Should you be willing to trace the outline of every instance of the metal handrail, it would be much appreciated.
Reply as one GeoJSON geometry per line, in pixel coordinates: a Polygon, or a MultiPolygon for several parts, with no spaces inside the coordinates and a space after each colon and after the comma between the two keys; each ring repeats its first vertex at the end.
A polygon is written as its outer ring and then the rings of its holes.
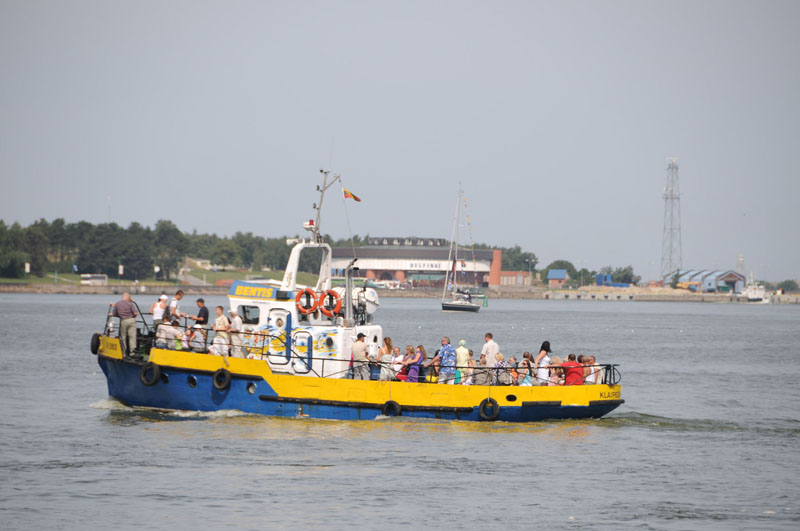
{"type": "MultiPolygon", "coordinates": [[[[396,377],[397,373],[392,367],[393,363],[376,360],[356,361],[345,359],[334,359],[309,355],[311,340],[313,336],[309,336],[305,354],[300,352],[295,348],[295,339],[286,339],[285,334],[277,335],[267,333],[263,331],[228,331],[228,335],[255,335],[260,336],[260,346],[245,347],[241,344],[241,348],[249,348],[250,353],[255,353],[263,359],[267,355],[266,361],[273,365],[290,365],[293,360],[301,360],[309,370],[319,377],[333,377],[349,371],[349,369],[326,375],[324,369],[325,362],[350,362],[351,366],[356,363],[366,363],[382,367],[389,367],[396,377]],[[290,354],[273,352],[270,349],[272,341],[277,341],[286,349],[288,343],[290,354]],[[322,360],[322,376],[313,369],[314,360],[322,360]],[[285,359],[285,363],[278,364],[270,358],[277,357],[285,359]]],[[[617,364],[597,364],[583,367],[604,368],[601,385],[618,385],[622,378],[617,364]]],[[[155,334],[160,323],[154,323],[152,327],[152,335],[150,326],[144,318],[143,313],[139,312],[139,316],[149,335],[141,338],[140,344],[144,345],[149,344],[148,350],[154,347],[156,340],[155,334]]],[[[503,368],[476,365],[475,367],[454,365],[453,369],[467,369],[471,368],[477,371],[487,372],[505,370],[510,370],[511,366],[503,368]]],[[[108,312],[104,329],[104,334],[108,333],[108,325],[113,307],[112,303],[108,312]]],[[[186,332],[192,330],[193,326],[186,325],[182,326],[178,325],[177,328],[186,332]]],[[[208,352],[208,337],[204,335],[204,353],[208,352]]],[[[532,379],[541,381],[532,368],[532,379]]],[[[556,366],[548,366],[552,368],[560,368],[556,366]]]]}

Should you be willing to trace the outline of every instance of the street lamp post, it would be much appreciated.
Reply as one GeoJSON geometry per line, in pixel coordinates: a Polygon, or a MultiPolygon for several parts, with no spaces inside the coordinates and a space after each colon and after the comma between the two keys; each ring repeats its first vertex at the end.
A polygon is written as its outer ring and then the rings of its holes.
{"type": "Polygon", "coordinates": [[[532,270],[532,266],[533,260],[529,258],[529,259],[525,260],[528,262],[529,266],[529,286],[533,287],[532,286],[533,277],[532,270]]]}

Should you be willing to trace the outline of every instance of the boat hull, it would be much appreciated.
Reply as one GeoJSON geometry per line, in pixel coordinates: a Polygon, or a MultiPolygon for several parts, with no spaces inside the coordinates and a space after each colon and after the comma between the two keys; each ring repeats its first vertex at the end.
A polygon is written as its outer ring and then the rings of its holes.
{"type": "Polygon", "coordinates": [[[449,312],[478,312],[481,306],[479,304],[462,302],[463,303],[446,302],[442,301],[442,310],[449,312]]]}
{"type": "Polygon", "coordinates": [[[419,383],[364,381],[271,374],[265,362],[253,360],[225,359],[215,356],[152,349],[150,359],[159,365],[161,377],[151,385],[145,385],[139,375],[145,362],[98,354],[98,362],[107,379],[109,395],[130,406],[172,410],[206,411],[237,410],[248,413],[271,416],[348,420],[369,420],[385,414],[396,415],[398,411],[385,407],[390,400],[399,406],[399,415],[404,417],[475,421],[488,420],[480,413],[480,403],[487,398],[495,399],[499,407],[495,420],[510,422],[532,422],[553,419],[576,419],[601,418],[622,404],[620,386],[597,385],[565,387],[459,386],[419,383]],[[221,390],[214,386],[214,373],[227,364],[232,377],[229,387],[221,390]]]}

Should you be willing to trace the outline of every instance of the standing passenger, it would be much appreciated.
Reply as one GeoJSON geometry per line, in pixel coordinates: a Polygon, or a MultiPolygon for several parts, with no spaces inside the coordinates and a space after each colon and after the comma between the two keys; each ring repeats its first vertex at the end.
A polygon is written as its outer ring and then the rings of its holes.
{"type": "Polygon", "coordinates": [[[243,358],[242,349],[242,340],[241,333],[243,330],[243,322],[236,309],[231,309],[230,312],[231,318],[230,331],[231,357],[243,358]]]}
{"type": "Polygon", "coordinates": [[[205,305],[204,298],[198,298],[196,302],[198,308],[198,312],[196,316],[187,316],[191,319],[195,321],[195,324],[199,324],[206,328],[209,320],[209,310],[205,305]]]}
{"type": "MultiPolygon", "coordinates": [[[[230,329],[230,322],[224,314],[224,310],[223,306],[216,306],[216,313],[215,324],[213,328],[216,332],[216,336],[222,338],[226,344],[230,344],[229,334],[228,333],[230,329]]],[[[203,323],[196,323],[201,325],[203,323]]]]}
{"type": "Polygon", "coordinates": [[[155,326],[159,326],[163,319],[164,314],[167,307],[168,301],[168,297],[164,294],[162,294],[157,301],[156,300],[150,308],[150,313],[152,314],[153,322],[155,326]]]}
{"type": "Polygon", "coordinates": [[[460,339],[458,348],[456,348],[456,383],[462,383],[465,379],[468,366],[468,362],[470,358],[470,352],[466,347],[466,340],[460,339]]]}
{"type": "Polygon", "coordinates": [[[181,312],[179,306],[179,301],[183,298],[184,294],[183,290],[178,290],[175,295],[171,300],[169,304],[169,312],[172,318],[175,319],[180,320],[181,316],[187,316],[181,312]]]}
{"type": "Polygon", "coordinates": [[[439,353],[440,365],[438,372],[438,383],[454,385],[457,360],[457,353],[450,343],[450,338],[446,336],[442,338],[442,347],[439,353]]]}
{"type": "Polygon", "coordinates": [[[138,315],[136,308],[131,299],[130,293],[126,292],[122,294],[122,299],[115,304],[111,316],[120,318],[119,331],[119,339],[123,354],[132,355],[135,353],[137,342],[137,335],[136,318],[138,315]]]}
{"type": "Polygon", "coordinates": [[[534,368],[536,371],[536,382],[533,384],[542,386],[549,385],[550,377],[549,379],[550,374],[549,365],[552,363],[549,355],[552,352],[549,341],[544,341],[541,346],[539,353],[534,363],[534,368]]]}
{"type": "Polygon", "coordinates": [[[497,343],[493,340],[493,334],[488,331],[485,335],[485,343],[481,350],[481,354],[486,356],[487,365],[490,367],[494,367],[496,360],[496,356],[499,351],[499,347],[497,343]]]}
{"type": "Polygon", "coordinates": [[[384,339],[384,346],[379,351],[378,358],[377,360],[380,366],[380,372],[379,379],[382,381],[391,381],[393,378],[393,373],[391,365],[392,363],[394,349],[391,338],[387,336],[384,339]]]}
{"type": "Polygon", "coordinates": [[[359,333],[356,340],[353,344],[352,349],[353,375],[353,379],[362,380],[369,380],[370,376],[368,364],[367,349],[365,342],[365,336],[363,333],[359,333]]]}

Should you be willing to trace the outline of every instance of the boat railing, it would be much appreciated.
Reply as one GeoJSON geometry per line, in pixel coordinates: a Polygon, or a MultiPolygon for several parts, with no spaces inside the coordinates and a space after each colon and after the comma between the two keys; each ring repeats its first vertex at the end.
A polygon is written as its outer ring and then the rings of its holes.
{"type": "MultiPolygon", "coordinates": [[[[504,372],[509,372],[513,369],[520,369],[520,367],[496,367],[478,366],[474,367],[466,366],[454,366],[452,376],[448,371],[445,376],[440,372],[436,375],[437,383],[441,383],[443,376],[446,383],[452,380],[465,379],[466,370],[472,369],[473,381],[478,374],[486,375],[491,382],[497,382],[499,373],[504,372]],[[455,373],[459,370],[464,370],[460,376],[455,373]]],[[[600,379],[594,383],[605,385],[618,385],[622,378],[617,364],[597,364],[582,366],[592,370],[600,379]]],[[[396,370],[391,362],[369,361],[369,365],[374,368],[387,368],[394,379],[400,371],[396,370]]],[[[536,375],[532,375],[532,386],[563,385],[563,384],[539,379],[536,375]]],[[[419,383],[427,382],[431,367],[420,366],[419,383]]],[[[552,369],[558,370],[561,366],[552,366],[552,369]]],[[[519,385],[517,384],[497,384],[501,385],[519,385]]],[[[586,377],[582,383],[585,383],[586,377]]]]}
{"type": "MultiPolygon", "coordinates": [[[[310,334],[305,342],[304,352],[297,348],[297,338],[287,338],[285,334],[276,335],[263,331],[226,331],[230,338],[239,337],[238,341],[227,340],[226,350],[230,352],[231,347],[241,348],[244,356],[267,361],[273,366],[279,365],[290,366],[294,362],[299,362],[306,366],[305,373],[311,373],[319,377],[331,378],[352,377],[352,364],[367,363],[370,368],[370,379],[380,379],[380,370],[385,369],[394,381],[400,371],[395,369],[396,363],[370,359],[366,362],[361,362],[313,355],[312,338],[310,334]],[[339,367],[343,363],[348,363],[348,368],[329,373],[325,369],[325,365],[333,362],[339,367]],[[314,361],[320,361],[320,372],[314,369],[314,361]]],[[[140,311],[137,320],[138,333],[136,355],[143,356],[156,346],[156,331],[158,324],[151,326],[140,311]]],[[[622,378],[617,364],[597,364],[589,366],[599,378],[599,383],[603,385],[618,385],[622,378]]],[[[462,380],[468,369],[472,369],[474,378],[480,374],[486,375],[492,382],[496,382],[498,373],[505,371],[511,371],[513,367],[491,367],[478,365],[474,367],[466,366],[454,366],[455,371],[462,370],[462,380]]],[[[202,326],[203,343],[201,347],[192,347],[191,342],[186,348],[181,338],[181,349],[176,348],[175,339],[172,345],[167,344],[168,349],[215,355],[208,350],[211,345],[208,334],[213,328],[202,326]]],[[[541,380],[533,370],[531,376],[533,386],[552,385],[564,385],[557,382],[541,380]]],[[[183,337],[198,329],[184,321],[184,326],[175,326],[183,337]]],[[[114,305],[110,305],[105,327],[104,334],[109,335],[113,333],[111,314],[114,305]]],[[[425,383],[432,368],[420,366],[419,383],[425,383]]],[[[561,366],[550,366],[551,371],[559,371],[561,366]]],[[[457,378],[454,371],[453,376],[446,376],[453,379],[457,378]]]]}

